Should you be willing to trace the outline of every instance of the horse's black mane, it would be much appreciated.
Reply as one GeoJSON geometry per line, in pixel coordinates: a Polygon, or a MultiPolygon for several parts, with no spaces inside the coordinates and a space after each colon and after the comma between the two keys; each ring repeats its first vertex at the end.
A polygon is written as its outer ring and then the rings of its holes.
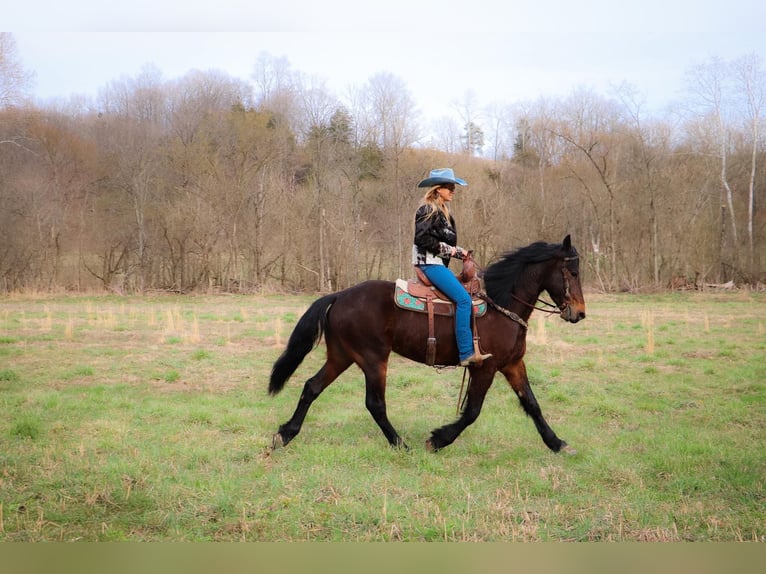
{"type": "MultiPolygon", "coordinates": [[[[507,307],[511,301],[511,295],[515,290],[524,270],[528,265],[545,261],[562,254],[563,244],[553,244],[540,241],[518,249],[502,254],[499,259],[490,264],[485,270],[483,276],[487,295],[500,306],[507,307]]],[[[575,255],[576,251],[573,247],[570,253],[564,255],[575,255]]]]}

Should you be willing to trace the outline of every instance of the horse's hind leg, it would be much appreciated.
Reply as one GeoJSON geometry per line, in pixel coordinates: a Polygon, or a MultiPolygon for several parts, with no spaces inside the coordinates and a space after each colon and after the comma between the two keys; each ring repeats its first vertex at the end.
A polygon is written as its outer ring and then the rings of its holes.
{"type": "Polygon", "coordinates": [[[409,448],[394,428],[388,419],[385,400],[385,394],[387,367],[387,363],[385,361],[371,367],[364,367],[363,370],[365,375],[366,391],[365,405],[369,412],[384,434],[390,445],[396,448],[409,448]]]}
{"type": "Polygon", "coordinates": [[[300,431],[307,412],[314,401],[338,376],[350,366],[351,361],[334,359],[328,357],[327,361],[315,375],[306,381],[296,409],[290,420],[280,426],[273,438],[273,448],[287,445],[300,431]]]}
{"type": "Polygon", "coordinates": [[[572,454],[577,451],[568,446],[566,442],[560,439],[544,419],[541,410],[529,383],[524,362],[520,361],[517,363],[508,367],[502,371],[512,388],[515,392],[525,412],[533,421],[544,442],[552,451],[557,452],[563,451],[572,454]]]}

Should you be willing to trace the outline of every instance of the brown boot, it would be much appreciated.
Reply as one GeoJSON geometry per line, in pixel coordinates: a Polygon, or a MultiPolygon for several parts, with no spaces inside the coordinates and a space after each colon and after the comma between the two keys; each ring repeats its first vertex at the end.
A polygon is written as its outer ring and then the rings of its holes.
{"type": "Polygon", "coordinates": [[[483,361],[488,359],[492,357],[492,354],[480,354],[479,352],[475,352],[472,356],[460,362],[460,366],[467,367],[473,365],[482,365],[483,361]]]}

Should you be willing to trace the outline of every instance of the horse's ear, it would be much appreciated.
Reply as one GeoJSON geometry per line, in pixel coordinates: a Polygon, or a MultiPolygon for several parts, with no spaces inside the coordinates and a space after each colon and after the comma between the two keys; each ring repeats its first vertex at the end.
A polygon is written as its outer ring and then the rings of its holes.
{"type": "Polygon", "coordinates": [[[564,251],[567,252],[571,251],[571,239],[569,234],[564,238],[562,247],[564,251]]]}

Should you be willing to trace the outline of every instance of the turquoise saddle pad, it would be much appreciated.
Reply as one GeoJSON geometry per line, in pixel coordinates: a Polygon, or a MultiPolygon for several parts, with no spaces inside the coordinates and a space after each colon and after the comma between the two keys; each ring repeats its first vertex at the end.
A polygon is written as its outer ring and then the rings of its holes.
{"type": "MultiPolygon", "coordinates": [[[[403,309],[410,310],[418,312],[427,313],[426,299],[414,296],[406,290],[406,286],[402,286],[402,282],[397,281],[395,291],[395,302],[397,306],[403,309]]],[[[434,299],[434,313],[440,315],[445,315],[450,316],[454,315],[454,305],[451,301],[440,299],[434,299]]],[[[481,317],[487,312],[487,303],[482,299],[473,299],[473,312],[476,317],[481,317]]]]}

